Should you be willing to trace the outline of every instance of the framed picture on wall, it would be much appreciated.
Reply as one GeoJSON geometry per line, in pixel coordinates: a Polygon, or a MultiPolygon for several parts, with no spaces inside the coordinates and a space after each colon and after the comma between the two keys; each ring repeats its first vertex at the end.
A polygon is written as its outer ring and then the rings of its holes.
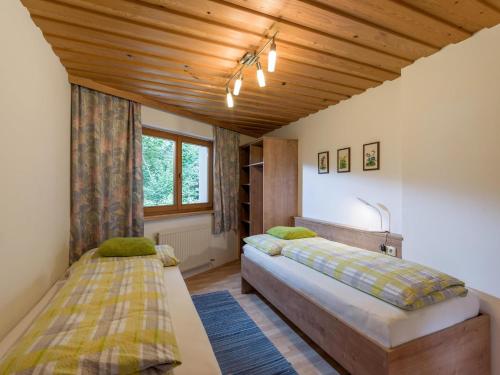
{"type": "Polygon", "coordinates": [[[376,170],[380,170],[380,142],[372,142],[374,143],[364,144],[363,147],[363,171],[376,170]]]}
{"type": "Polygon", "coordinates": [[[350,172],[350,147],[339,149],[337,151],[337,172],[339,173],[343,173],[350,172]]]}
{"type": "Polygon", "coordinates": [[[329,151],[324,151],[326,152],[322,152],[318,153],[318,174],[328,174],[329,172],[329,151]]]}

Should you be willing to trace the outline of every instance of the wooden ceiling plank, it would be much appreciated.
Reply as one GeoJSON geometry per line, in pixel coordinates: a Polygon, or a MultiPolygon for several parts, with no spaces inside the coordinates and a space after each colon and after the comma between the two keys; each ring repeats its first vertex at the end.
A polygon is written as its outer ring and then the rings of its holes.
{"type": "MultiPolygon", "coordinates": [[[[327,83],[338,84],[357,89],[362,89],[373,86],[379,83],[379,81],[351,76],[347,74],[310,66],[305,67],[299,63],[292,61],[287,62],[280,59],[280,71],[290,72],[289,76],[292,74],[297,74],[315,79],[319,75],[321,76],[321,80],[327,83]]],[[[47,16],[39,16],[33,15],[35,22],[39,22],[43,31],[47,19],[43,19],[47,16]]],[[[85,38],[87,34],[91,34],[96,30],[85,28],[84,27],[85,33],[80,32],[79,34],[81,38],[85,38]]],[[[105,34],[108,39],[113,37],[113,33],[105,33],[101,32],[100,34],[101,40],[105,34]]],[[[51,20],[51,21],[63,23],[65,20],[51,20]]],[[[133,40],[133,38],[131,37],[122,36],[129,39],[126,40],[133,40]]],[[[146,42],[149,43],[157,43],[155,42],[146,42]]],[[[69,24],[65,24],[69,26],[72,26],[69,24]]],[[[115,42],[117,37],[116,35],[115,42]]]]}
{"type": "MultiPolygon", "coordinates": [[[[103,74],[98,74],[82,70],[68,68],[68,72],[72,75],[83,76],[87,78],[112,83],[125,83],[144,88],[164,88],[167,92],[196,93],[196,91],[189,91],[177,90],[170,88],[172,86],[163,86],[155,82],[139,79],[129,78],[122,76],[103,74]]],[[[261,104],[247,104],[244,100],[240,101],[239,97],[235,97],[238,108],[256,113],[262,113],[262,110],[268,110],[275,114],[302,115],[306,115],[311,111],[298,110],[295,108],[286,108],[282,106],[274,106],[271,99],[271,105],[261,104]]],[[[216,97],[221,103],[221,108],[226,107],[225,100],[225,93],[221,90],[216,97]]],[[[202,92],[202,98],[205,94],[211,94],[208,92],[202,92]]]]}
{"type": "MultiPolygon", "coordinates": [[[[47,36],[58,36],[67,39],[96,44],[99,44],[104,47],[111,46],[115,48],[119,46],[128,47],[132,54],[141,53],[147,51],[151,53],[156,52],[155,46],[147,42],[140,41],[95,30],[69,24],[58,21],[35,16],[34,19],[36,23],[44,32],[47,36]]],[[[299,75],[300,80],[306,79],[309,82],[303,87],[309,87],[317,91],[328,91],[338,94],[350,96],[356,94],[361,93],[362,89],[339,84],[334,84],[301,76],[299,75]]],[[[267,76],[269,80],[275,80],[287,83],[287,81],[294,85],[297,78],[294,74],[290,73],[280,67],[279,71],[267,76]]],[[[219,87],[224,87],[225,80],[218,83],[219,87]]]]}
{"type": "MultiPolygon", "coordinates": [[[[152,0],[145,3],[157,6],[152,10],[166,9],[181,16],[195,16],[201,21],[252,34],[258,36],[267,35],[269,30],[274,24],[278,24],[277,29],[281,30],[277,38],[279,42],[288,43],[334,54],[338,56],[372,65],[378,67],[382,67],[397,72],[403,67],[409,64],[412,60],[392,56],[386,53],[377,51],[371,48],[359,45],[352,41],[346,40],[306,27],[288,22],[281,19],[223,2],[212,1],[186,0],[180,2],[176,0],[152,0]]],[[[224,37],[229,33],[226,32],[214,33],[219,37],[219,41],[225,41],[224,37]]]]}
{"type": "MultiPolygon", "coordinates": [[[[157,82],[153,82],[128,78],[121,78],[117,79],[109,76],[109,75],[98,74],[75,69],[67,69],[71,74],[78,75],[85,75],[86,77],[98,80],[105,80],[116,83],[124,83],[141,87],[155,89],[167,92],[183,94],[203,98],[216,100],[222,103],[225,103],[226,95],[224,91],[217,92],[215,91],[196,90],[177,87],[157,82]]],[[[272,97],[259,101],[249,99],[246,95],[241,94],[241,96],[235,97],[235,101],[246,103],[254,108],[257,108],[275,111],[283,111],[283,103],[279,102],[277,106],[272,97]]],[[[303,114],[310,111],[298,111],[303,114]]],[[[331,101],[336,103],[339,101],[331,101]]]]}
{"type": "Polygon", "coordinates": [[[500,13],[500,0],[478,0],[481,2],[485,5],[489,6],[490,8],[498,13],[500,13]]]}
{"type": "MultiPolygon", "coordinates": [[[[121,90],[130,91],[155,97],[164,99],[167,103],[171,101],[182,100],[194,103],[202,103],[219,102],[216,100],[185,95],[178,95],[169,93],[159,90],[152,89],[148,89],[130,85],[114,83],[103,82],[103,84],[107,84],[110,86],[115,87],[121,90]]],[[[290,119],[274,120],[265,116],[261,114],[260,121],[268,123],[280,123],[278,124],[286,123],[290,119]]],[[[221,114],[228,112],[229,108],[224,111],[220,111],[221,114]]],[[[258,117],[250,117],[256,119],[258,117]]]]}
{"type": "Polygon", "coordinates": [[[476,0],[402,0],[402,2],[415,8],[451,23],[471,33],[477,32],[483,28],[494,26],[500,22],[500,16],[499,12],[495,12],[491,7],[480,1],[476,0]]]}
{"type": "MultiPolygon", "coordinates": [[[[202,86],[208,88],[219,89],[223,89],[225,80],[214,77],[208,77],[206,78],[198,76],[196,80],[190,75],[186,76],[186,72],[168,72],[162,71],[146,72],[142,69],[138,68],[134,65],[128,64],[130,66],[119,66],[121,72],[137,77],[148,77],[152,80],[157,80],[160,82],[177,82],[181,85],[187,86],[192,85],[202,86]]],[[[62,62],[67,67],[69,63],[73,67],[89,71],[93,71],[110,74],[116,71],[116,68],[105,64],[92,64],[87,61],[83,63],[64,57],[62,62]]],[[[320,90],[320,88],[330,88],[330,83],[298,76],[300,87],[306,87],[315,90],[320,94],[324,91],[329,92],[328,90],[320,90]]],[[[261,89],[248,86],[245,80],[244,87],[245,93],[249,92],[256,96],[264,96],[261,89]]],[[[344,94],[349,95],[359,94],[363,90],[353,89],[346,89],[344,94]]],[[[286,85],[289,81],[283,81],[278,82],[282,85],[286,85]]],[[[77,55],[69,52],[60,52],[64,55],[70,54],[77,55]]]]}
{"type": "Polygon", "coordinates": [[[395,31],[406,36],[410,35],[415,39],[438,48],[440,48],[451,43],[456,43],[465,39],[472,34],[454,25],[434,17],[428,14],[407,6],[401,3],[390,0],[366,0],[362,1],[342,0],[317,0],[322,4],[360,18],[381,26],[386,29],[395,31]]]}
{"type": "MultiPolygon", "coordinates": [[[[270,84],[269,87],[264,90],[258,88],[256,78],[252,75],[245,80],[246,83],[250,83],[250,86],[253,90],[271,94],[283,94],[285,89],[287,94],[293,94],[301,95],[322,100],[324,99],[339,100],[347,99],[350,95],[333,92],[328,92],[312,88],[305,86],[285,83],[283,86],[282,81],[276,79],[274,74],[268,74],[268,82],[277,84],[270,84]]],[[[59,37],[54,37],[51,35],[46,35],[48,41],[56,48],[68,49],[72,45],[77,47],[80,46],[79,42],[75,43],[59,37]]],[[[74,48],[80,51],[88,49],[88,45],[80,48],[74,48]]],[[[137,59],[138,53],[133,54],[137,61],[142,61],[142,59],[137,59]]],[[[221,81],[218,88],[225,90],[221,81]]],[[[154,61],[158,66],[163,61],[154,61]]],[[[356,90],[349,90],[354,93],[360,93],[356,90]]],[[[127,55],[127,51],[121,52],[123,54],[127,55]]],[[[107,55],[110,56],[109,51],[106,51],[107,55]]],[[[147,61],[148,65],[153,62],[147,61]]]]}
{"type": "Polygon", "coordinates": [[[189,118],[212,125],[229,129],[235,131],[240,131],[236,126],[212,119],[212,118],[200,115],[194,114],[189,111],[155,100],[139,95],[134,94],[126,91],[122,91],[113,87],[104,85],[94,81],[80,77],[69,76],[69,81],[74,84],[80,85],[89,88],[105,93],[116,96],[143,104],[147,106],[175,114],[180,116],[189,118]]]}
{"type": "MultiPolygon", "coordinates": [[[[176,84],[183,87],[189,87],[193,88],[202,87],[212,90],[219,90],[224,91],[224,81],[209,83],[197,81],[192,81],[175,78],[169,76],[136,71],[132,69],[122,69],[120,71],[134,78],[160,82],[171,84],[176,84]]],[[[74,63],[80,65],[80,69],[88,71],[94,71],[98,73],[113,75],[118,73],[115,69],[107,68],[97,65],[74,63]]],[[[304,86],[300,85],[296,85],[299,87],[309,88],[319,92],[318,97],[324,94],[321,92],[325,91],[327,95],[329,90],[314,89],[314,83],[317,82],[312,80],[307,82],[304,86]]],[[[264,96],[261,89],[254,89],[245,85],[245,92],[248,91],[257,96],[264,96]]],[[[349,96],[361,93],[362,90],[344,88],[344,93],[342,94],[349,96]]],[[[282,81],[280,85],[286,85],[287,81],[282,81]]],[[[66,67],[69,62],[68,62],[64,62],[66,67]]],[[[323,86],[319,84],[318,86],[323,86]]]]}
{"type": "MultiPolygon", "coordinates": [[[[186,102],[179,100],[169,100],[169,103],[176,105],[178,105],[190,110],[196,110],[198,109],[205,112],[219,113],[224,112],[228,112],[237,114],[248,115],[261,119],[260,115],[262,114],[262,110],[260,113],[252,111],[250,112],[241,110],[242,106],[240,104],[236,104],[232,109],[230,109],[224,106],[215,106],[211,104],[201,103],[194,103],[186,102]]],[[[299,118],[306,116],[310,114],[295,114],[285,121],[290,122],[294,121],[299,118]]]]}
{"type": "MultiPolygon", "coordinates": [[[[312,67],[301,66],[297,63],[291,62],[289,63],[280,61],[280,70],[268,78],[273,79],[294,84],[295,78],[308,80],[308,86],[325,91],[332,91],[336,93],[351,95],[362,91],[362,88],[373,87],[373,82],[336,73],[332,73],[321,69],[323,78],[322,80],[311,78],[307,76],[312,67]],[[325,80],[329,74],[333,78],[344,83],[333,83],[325,80]],[[359,88],[354,86],[362,86],[359,88]]],[[[82,41],[106,47],[113,46],[115,49],[120,43],[125,44],[123,48],[129,47],[131,55],[139,53],[138,49],[149,51],[152,47],[146,42],[134,40],[126,37],[116,36],[112,34],[85,28],[64,23],[61,21],[45,19],[44,17],[34,16],[34,19],[38,26],[45,30],[45,34],[49,36],[57,36],[61,38],[75,38],[72,40],[82,41]],[[134,50],[130,47],[134,45],[134,50]]],[[[190,69],[189,65],[184,64],[183,68],[190,69]]],[[[319,70],[316,67],[311,69],[319,70]]]]}
{"type": "Polygon", "coordinates": [[[297,118],[278,121],[279,120],[264,119],[257,115],[257,116],[242,115],[237,113],[233,111],[208,111],[201,109],[191,109],[192,112],[219,119],[219,120],[229,122],[236,120],[257,121],[262,124],[269,124],[277,126],[282,126],[294,121],[297,118]]]}
{"type": "MultiPolygon", "coordinates": [[[[95,28],[109,32],[119,33],[133,38],[140,34],[143,39],[147,36],[163,42],[174,40],[173,34],[147,26],[135,24],[106,15],[96,14],[90,11],[48,2],[44,0],[23,0],[32,5],[34,14],[47,17],[59,17],[58,19],[73,23],[77,25],[95,28]]],[[[309,51],[305,53],[296,47],[283,45],[280,53],[282,57],[294,61],[305,62],[309,64],[363,78],[374,79],[380,82],[398,77],[398,73],[392,72],[379,68],[337,57],[316,51],[309,51]]],[[[167,53],[170,57],[194,55],[207,66],[217,64],[230,70],[236,67],[236,60],[244,53],[245,49],[225,48],[225,55],[231,52],[230,57],[218,54],[219,58],[205,54],[199,59],[199,51],[205,50],[198,48],[195,52],[187,49],[179,50],[179,45],[189,45],[183,36],[175,36],[182,39],[175,44],[163,49],[162,53],[165,58],[167,53]],[[175,56],[172,50],[177,47],[175,56]]],[[[65,0],[66,2],[88,4],[90,0],[85,1],[73,0],[65,0]]],[[[212,49],[219,47],[215,44],[212,49]]]]}
{"type": "Polygon", "coordinates": [[[329,34],[367,46],[382,52],[386,52],[392,55],[413,60],[423,56],[428,56],[438,50],[434,47],[418,41],[409,36],[405,36],[369,22],[312,1],[304,0],[268,0],[264,1],[256,0],[229,0],[225,2],[246,8],[300,25],[306,26],[329,34]]]}
{"type": "MultiPolygon", "coordinates": [[[[303,110],[309,112],[318,108],[318,104],[313,105],[309,106],[309,104],[292,100],[294,98],[283,98],[279,97],[274,99],[273,104],[280,105],[286,107],[294,106],[295,108],[303,110]]],[[[113,63],[110,63],[105,60],[101,60],[93,63],[98,63],[111,68],[115,66],[117,70],[121,68],[113,63]]],[[[255,104],[259,106],[266,103],[258,100],[250,100],[255,104]]],[[[77,60],[82,62],[89,63],[85,60],[85,56],[79,55],[81,58],[77,60]]],[[[68,62],[64,60],[66,64],[75,64],[72,62],[68,62]]],[[[243,91],[242,94],[243,96],[243,91]]]]}
{"type": "MultiPolygon", "coordinates": [[[[87,45],[78,44],[78,48],[75,48],[73,52],[84,53],[91,55],[100,56],[100,58],[112,58],[124,60],[126,59],[126,53],[114,50],[87,45]]],[[[77,43],[68,43],[61,39],[48,36],[47,39],[54,47],[57,51],[64,49],[74,48],[77,43]]],[[[324,98],[311,97],[301,93],[301,101],[313,104],[325,102],[324,98]]],[[[144,63],[151,65],[161,66],[164,60],[149,58],[144,60],[144,63]]],[[[272,91],[273,89],[278,90],[286,90],[283,86],[277,84],[273,86],[269,85],[268,92],[272,91]]],[[[341,96],[337,94],[330,94],[326,97],[334,98],[334,100],[343,99],[347,98],[347,96],[341,96]]],[[[311,89],[307,89],[294,90],[293,93],[299,96],[299,91],[306,92],[311,89]]],[[[138,62],[143,62],[142,56],[138,56],[134,56],[134,60],[138,62]]],[[[245,83],[253,82],[253,87],[257,89],[257,84],[249,78],[245,83]]],[[[197,75],[196,67],[193,67],[193,71],[194,75],[197,75]]],[[[289,89],[286,94],[292,94],[289,89]]],[[[260,90],[264,93],[267,91],[260,90]]]]}
{"type": "MultiPolygon", "coordinates": [[[[165,7],[154,7],[140,2],[131,3],[123,0],[108,0],[104,2],[97,0],[61,0],[66,3],[107,14],[117,16],[147,25],[153,25],[167,30],[171,30],[224,44],[228,47],[243,46],[246,50],[258,48],[263,41],[262,37],[268,29],[276,20],[268,17],[264,18],[260,15],[245,12],[244,23],[239,16],[239,22],[230,24],[222,22],[212,22],[206,12],[200,13],[193,12],[193,8],[200,10],[206,4],[198,0],[193,6],[192,1],[175,2],[173,6],[169,8],[167,13],[165,7]],[[248,39],[247,46],[242,44],[248,39]],[[235,39],[240,44],[234,45],[235,39]],[[245,28],[241,28],[245,24],[249,25],[245,28]]],[[[384,68],[397,73],[409,62],[405,59],[395,57],[345,41],[329,38],[331,43],[326,43],[325,35],[312,36],[314,41],[319,38],[327,47],[333,42],[331,48],[317,48],[315,43],[300,44],[304,33],[311,34],[303,29],[295,28],[288,36],[301,35],[302,37],[289,41],[297,46],[306,47],[313,50],[331,54],[340,58],[344,58],[377,67],[384,68]]],[[[225,6],[225,14],[234,10],[234,6],[225,6]]],[[[170,1],[166,1],[161,4],[165,6],[170,1]]],[[[278,39],[283,41],[286,45],[286,40],[278,39]]]]}

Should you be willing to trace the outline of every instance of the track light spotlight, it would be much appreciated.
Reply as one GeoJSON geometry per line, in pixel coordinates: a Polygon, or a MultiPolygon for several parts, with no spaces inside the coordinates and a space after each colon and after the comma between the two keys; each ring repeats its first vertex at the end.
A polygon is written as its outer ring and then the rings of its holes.
{"type": "Polygon", "coordinates": [[[260,61],[257,61],[256,65],[257,71],[257,78],[259,87],[265,87],[266,84],[265,79],[265,78],[260,61]]]}
{"type": "Polygon", "coordinates": [[[277,54],[276,51],[276,45],[274,39],[273,39],[268,56],[268,72],[274,72],[275,70],[277,54]]]}
{"type": "Polygon", "coordinates": [[[226,95],[227,105],[229,108],[233,108],[234,107],[234,103],[232,95],[228,87],[226,87],[226,95]]]}
{"type": "Polygon", "coordinates": [[[238,96],[242,86],[243,76],[243,75],[241,72],[238,77],[235,81],[233,90],[233,94],[236,96],[238,96]]]}
{"type": "Polygon", "coordinates": [[[268,72],[274,72],[275,70],[277,57],[275,40],[278,33],[277,31],[273,36],[268,38],[265,44],[258,50],[251,52],[246,52],[238,62],[239,65],[237,71],[232,74],[226,82],[226,100],[228,108],[234,108],[234,100],[233,95],[238,96],[241,90],[243,83],[243,73],[244,69],[251,67],[255,65],[257,70],[256,71],[258,86],[262,88],[266,86],[266,82],[265,77],[259,57],[265,50],[269,49],[267,67],[268,72]],[[232,92],[231,92],[230,88],[233,81],[232,92]]]}

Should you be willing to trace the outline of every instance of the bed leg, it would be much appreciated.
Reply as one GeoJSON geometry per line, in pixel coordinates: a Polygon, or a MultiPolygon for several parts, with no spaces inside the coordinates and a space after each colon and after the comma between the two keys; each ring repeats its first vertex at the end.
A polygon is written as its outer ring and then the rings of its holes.
{"type": "Polygon", "coordinates": [[[252,287],[250,283],[248,283],[242,276],[241,281],[241,293],[244,294],[248,294],[254,292],[255,289],[252,287]]]}

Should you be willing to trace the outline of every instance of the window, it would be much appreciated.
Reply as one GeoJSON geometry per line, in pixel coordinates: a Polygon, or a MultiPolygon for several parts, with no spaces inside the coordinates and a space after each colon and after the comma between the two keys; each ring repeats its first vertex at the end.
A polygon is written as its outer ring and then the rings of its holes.
{"type": "Polygon", "coordinates": [[[212,142],[196,139],[158,130],[143,128],[142,144],[143,164],[144,196],[144,212],[146,217],[166,214],[208,210],[212,208],[212,142]]]}

